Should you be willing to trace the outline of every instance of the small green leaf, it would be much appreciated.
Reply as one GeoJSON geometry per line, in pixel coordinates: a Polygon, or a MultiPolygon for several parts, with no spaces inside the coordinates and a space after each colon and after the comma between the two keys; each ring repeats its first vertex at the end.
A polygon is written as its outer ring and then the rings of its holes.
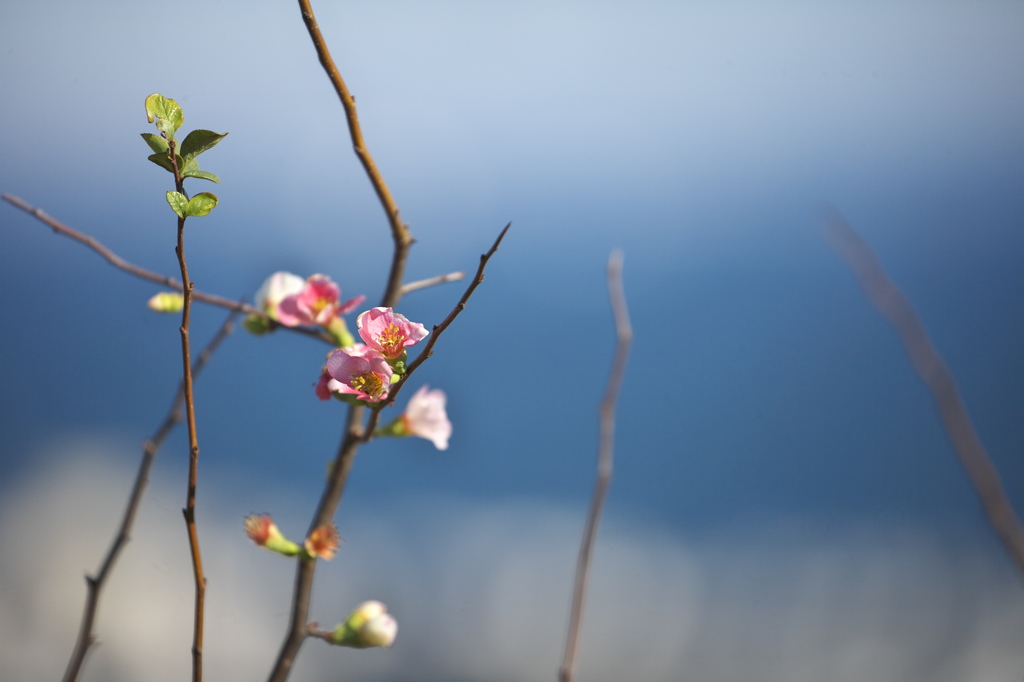
{"type": "Polygon", "coordinates": [[[167,140],[161,136],[150,133],[142,133],[141,135],[152,150],[158,154],[166,154],[169,147],[167,140]]]}
{"type": "Polygon", "coordinates": [[[188,170],[181,175],[184,177],[191,177],[199,179],[205,179],[219,184],[220,180],[219,177],[213,173],[196,169],[197,170],[188,170]]]}
{"type": "Polygon", "coordinates": [[[227,134],[220,134],[207,130],[197,129],[190,132],[183,141],[180,147],[180,154],[187,160],[193,159],[200,154],[210,149],[220,142],[227,134]]]}
{"type": "Polygon", "coordinates": [[[168,137],[172,137],[177,130],[182,125],[184,118],[183,113],[177,102],[172,99],[166,98],[159,94],[151,94],[145,101],[148,121],[152,123],[156,117],[156,127],[168,137]]]}
{"type": "Polygon", "coordinates": [[[198,217],[208,215],[218,203],[218,198],[214,194],[207,192],[203,192],[196,195],[189,200],[185,211],[185,215],[198,217]]]}
{"type": "MultiPolygon", "coordinates": [[[[164,168],[170,172],[174,172],[173,166],[168,155],[166,153],[162,154],[154,154],[149,156],[148,159],[154,163],[164,168]]],[[[177,160],[180,169],[184,165],[182,159],[178,156],[177,160]]]]}
{"type": "Polygon", "coordinates": [[[185,218],[190,201],[181,193],[174,191],[168,191],[166,194],[166,198],[169,205],[180,218],[185,218]]]}

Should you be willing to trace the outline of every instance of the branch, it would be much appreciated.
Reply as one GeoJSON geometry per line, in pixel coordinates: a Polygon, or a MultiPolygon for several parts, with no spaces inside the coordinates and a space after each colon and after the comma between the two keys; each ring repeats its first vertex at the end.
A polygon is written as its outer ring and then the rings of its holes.
{"type": "Polygon", "coordinates": [[[908,300],[888,277],[867,244],[837,212],[825,226],[825,236],[854,273],[870,302],[896,331],[915,370],[931,394],[952,445],[979,498],[989,522],[1013,560],[1019,573],[1024,577],[1024,530],[1005,493],[1000,478],[972,424],[949,369],[930,341],[922,323],[908,300]]]}
{"type": "Polygon", "coordinates": [[[591,555],[612,474],[616,401],[624,374],[632,333],[621,277],[623,256],[621,250],[610,253],[607,272],[610,301],[615,323],[617,341],[615,353],[604,397],[599,409],[600,421],[600,436],[597,477],[579,552],[565,653],[559,676],[560,682],[572,682],[575,670],[575,660],[586,590],[591,555]]]}
{"type": "Polygon", "coordinates": [[[400,295],[403,296],[414,291],[444,283],[450,282],[461,281],[465,276],[464,272],[458,271],[450,273],[412,282],[407,283],[403,285],[400,291],[400,295]]]}
{"type": "Polygon", "coordinates": [[[359,122],[355,102],[333,60],[317,23],[309,0],[299,0],[302,17],[317,53],[320,62],[340,99],[346,115],[353,148],[363,167],[376,193],[390,225],[394,246],[393,258],[384,295],[380,306],[393,308],[401,297],[402,279],[409,250],[414,241],[407,227],[401,220],[398,208],[371,155],[366,147],[359,122]]]}
{"type": "Polygon", "coordinates": [[[489,250],[480,256],[480,262],[475,277],[451,312],[439,325],[434,325],[429,338],[424,348],[414,361],[409,365],[401,381],[396,384],[389,392],[388,399],[373,406],[363,437],[364,443],[373,438],[381,410],[385,407],[392,404],[404,385],[408,384],[408,379],[418,367],[432,355],[433,349],[439,337],[465,308],[468,301],[476,289],[485,280],[484,271],[489,260],[497,250],[512,223],[508,223],[502,230],[489,250]]]}
{"type": "MultiPolygon", "coordinates": [[[[316,565],[316,560],[298,560],[288,630],[277,659],[269,677],[270,682],[283,682],[289,675],[296,656],[305,638],[309,636],[308,611],[316,565]]],[[[362,430],[361,424],[364,410],[363,406],[351,406],[348,412],[344,435],[317,510],[309,527],[309,531],[332,520],[338,505],[361,440],[362,430]]]]}
{"type": "MultiPolygon", "coordinates": [[[[64,682],[74,682],[79,676],[85,657],[96,640],[93,629],[101,592],[105,582],[122,550],[127,543],[143,493],[148,481],[149,471],[159,449],[168,435],[182,419],[181,407],[184,401],[184,385],[180,381],[178,390],[167,415],[152,437],[143,443],[143,455],[118,533],[110,547],[100,569],[95,577],[87,576],[87,597],[77,640],[63,678],[64,682]]],[[[192,368],[193,375],[198,376],[222,341],[233,332],[237,311],[233,311],[210,342],[198,357],[192,368]]]]}
{"type": "MultiPolygon", "coordinates": [[[[0,198],[31,215],[51,228],[54,232],[70,238],[92,249],[114,266],[139,278],[183,292],[183,287],[179,281],[171,277],[162,275],[133,264],[123,259],[96,239],[59,222],[40,209],[32,206],[20,198],[4,193],[0,198]]],[[[227,309],[261,317],[275,323],[266,313],[241,301],[237,301],[193,289],[191,296],[195,300],[227,309]]],[[[333,340],[318,330],[300,327],[287,327],[275,325],[282,328],[320,339],[333,345],[333,340]]]]}
{"type": "MultiPolygon", "coordinates": [[[[179,213],[177,221],[177,242],[175,250],[184,287],[183,296],[182,320],[179,329],[183,367],[183,388],[185,413],[189,442],[189,464],[186,503],[183,514],[189,539],[195,585],[194,634],[192,650],[193,664],[193,682],[202,682],[202,663],[205,617],[205,593],[206,581],[203,570],[198,535],[195,520],[195,502],[197,485],[199,449],[195,411],[190,343],[190,318],[193,287],[187,266],[184,242],[185,215],[179,213]]],[[[170,138],[168,156],[173,169],[176,191],[184,196],[183,177],[176,161],[175,139],[170,138]]]]}

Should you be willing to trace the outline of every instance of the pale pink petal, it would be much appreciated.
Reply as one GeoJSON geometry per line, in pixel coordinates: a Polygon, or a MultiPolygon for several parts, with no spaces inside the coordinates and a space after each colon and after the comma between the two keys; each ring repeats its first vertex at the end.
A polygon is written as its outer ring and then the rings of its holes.
{"type": "Polygon", "coordinates": [[[407,406],[404,416],[404,423],[407,430],[413,435],[429,440],[440,450],[446,450],[452,433],[453,427],[446,414],[446,396],[444,392],[438,389],[431,391],[425,385],[420,387],[410,400],[407,406]]]}

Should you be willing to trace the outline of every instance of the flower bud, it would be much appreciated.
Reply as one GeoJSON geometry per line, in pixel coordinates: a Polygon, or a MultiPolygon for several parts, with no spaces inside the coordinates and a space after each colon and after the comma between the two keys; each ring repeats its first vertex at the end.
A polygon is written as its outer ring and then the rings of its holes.
{"type": "Polygon", "coordinates": [[[157,293],[147,301],[147,307],[151,310],[162,313],[176,313],[181,311],[184,306],[184,301],[183,294],[179,292],[168,291],[157,293]]]}
{"type": "Polygon", "coordinates": [[[385,605],[378,601],[367,601],[358,606],[348,617],[345,622],[337,626],[332,635],[332,642],[337,645],[356,648],[379,647],[390,647],[394,642],[397,632],[397,621],[388,613],[385,605]]]}
{"type": "Polygon", "coordinates": [[[304,545],[306,554],[310,558],[321,558],[325,560],[331,559],[334,555],[339,545],[340,540],[338,532],[333,523],[328,523],[318,527],[312,531],[305,541],[304,545]]]}
{"type": "Polygon", "coordinates": [[[285,556],[296,556],[300,551],[300,546],[284,537],[268,515],[251,514],[245,521],[245,531],[248,537],[258,545],[285,556]]]}

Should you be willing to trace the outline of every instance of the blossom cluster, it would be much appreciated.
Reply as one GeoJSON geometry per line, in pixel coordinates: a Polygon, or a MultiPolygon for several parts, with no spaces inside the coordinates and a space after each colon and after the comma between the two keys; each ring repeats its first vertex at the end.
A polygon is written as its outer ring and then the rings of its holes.
{"type": "MultiPolygon", "coordinates": [[[[376,307],[362,312],[356,319],[359,341],[349,332],[342,316],[352,312],[366,299],[363,295],[342,302],[340,287],[326,275],[315,274],[305,279],[289,272],[279,271],[267,278],[255,295],[254,304],[264,315],[250,315],[244,325],[250,332],[261,334],[271,331],[278,325],[288,327],[321,327],[339,346],[327,356],[315,389],[317,397],[325,401],[334,397],[346,402],[378,403],[387,400],[394,386],[405,373],[408,350],[430,334],[423,324],[409,320],[389,307],[376,307]]],[[[447,449],[452,430],[445,408],[446,396],[442,390],[430,390],[424,386],[411,398],[404,414],[376,431],[376,435],[396,437],[417,436],[429,440],[440,450],[447,449]]]]}

